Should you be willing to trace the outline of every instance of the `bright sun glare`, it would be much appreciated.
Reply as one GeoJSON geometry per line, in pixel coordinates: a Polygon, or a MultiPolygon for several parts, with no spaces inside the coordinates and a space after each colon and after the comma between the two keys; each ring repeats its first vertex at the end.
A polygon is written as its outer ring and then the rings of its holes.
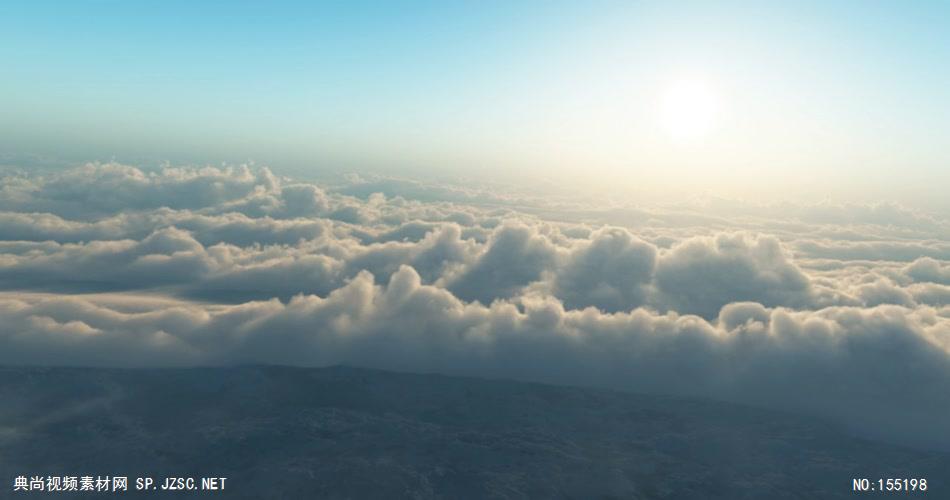
{"type": "Polygon", "coordinates": [[[664,130],[674,141],[682,143],[699,141],[705,137],[714,125],[714,120],[719,104],[718,100],[710,87],[703,80],[683,80],[674,83],[664,92],[660,106],[660,116],[664,130]]]}

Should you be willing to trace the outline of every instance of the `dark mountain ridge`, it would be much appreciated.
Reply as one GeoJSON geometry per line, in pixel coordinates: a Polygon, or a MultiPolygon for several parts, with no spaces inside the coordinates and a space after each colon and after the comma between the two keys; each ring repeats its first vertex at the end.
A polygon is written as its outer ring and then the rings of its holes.
{"type": "MultiPolygon", "coordinates": [[[[853,437],[838,426],[812,418],[719,402],[517,382],[388,372],[348,367],[314,368],[245,366],[226,368],[149,369],[50,368],[0,368],[0,474],[5,482],[2,498],[11,493],[15,476],[128,476],[131,490],[136,477],[227,477],[226,490],[214,494],[221,498],[731,498],[851,498],[853,478],[927,478],[927,498],[947,498],[950,454],[906,448],[853,437]]],[[[158,491],[140,495],[147,498],[175,498],[202,494],[158,491]]]]}

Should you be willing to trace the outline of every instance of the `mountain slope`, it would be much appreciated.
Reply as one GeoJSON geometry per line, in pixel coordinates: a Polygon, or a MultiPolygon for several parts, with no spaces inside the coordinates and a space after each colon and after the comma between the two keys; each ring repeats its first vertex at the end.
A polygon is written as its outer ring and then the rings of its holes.
{"type": "MultiPolygon", "coordinates": [[[[852,498],[852,478],[928,478],[928,499],[948,495],[946,475],[950,468],[950,454],[913,450],[854,438],[822,421],[724,403],[502,381],[405,374],[341,367],[318,369],[256,367],[137,370],[69,368],[0,368],[0,470],[7,495],[16,475],[114,475],[134,477],[215,476],[228,477],[222,498],[739,498],[852,498]]],[[[165,498],[151,491],[147,498],[165,498]]]]}

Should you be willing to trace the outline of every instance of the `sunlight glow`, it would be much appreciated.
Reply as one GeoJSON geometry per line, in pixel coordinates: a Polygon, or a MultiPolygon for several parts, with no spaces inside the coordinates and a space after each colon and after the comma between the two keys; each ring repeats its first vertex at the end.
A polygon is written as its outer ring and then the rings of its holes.
{"type": "Polygon", "coordinates": [[[668,88],[663,95],[660,105],[660,118],[662,126],[671,139],[679,143],[687,143],[699,141],[705,137],[713,127],[715,116],[720,106],[717,97],[707,84],[701,80],[683,80],[675,83],[668,88]]]}

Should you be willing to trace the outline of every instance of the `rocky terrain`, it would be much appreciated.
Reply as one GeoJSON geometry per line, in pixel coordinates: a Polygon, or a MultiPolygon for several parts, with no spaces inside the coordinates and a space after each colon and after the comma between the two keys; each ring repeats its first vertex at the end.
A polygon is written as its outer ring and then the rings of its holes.
{"type": "MultiPolygon", "coordinates": [[[[852,478],[928,478],[927,498],[949,498],[950,454],[916,450],[856,438],[836,426],[808,418],[717,402],[512,382],[394,373],[345,367],[314,369],[262,366],[228,368],[174,369],[0,368],[0,475],[4,482],[1,497],[39,497],[39,493],[11,493],[17,475],[128,475],[132,491],[135,477],[228,477],[225,491],[201,495],[214,498],[614,498],[727,499],[750,498],[854,498],[852,478]]],[[[130,491],[117,497],[182,498],[200,494],[130,491]]],[[[59,493],[55,498],[98,498],[105,494],[59,493]]]]}

